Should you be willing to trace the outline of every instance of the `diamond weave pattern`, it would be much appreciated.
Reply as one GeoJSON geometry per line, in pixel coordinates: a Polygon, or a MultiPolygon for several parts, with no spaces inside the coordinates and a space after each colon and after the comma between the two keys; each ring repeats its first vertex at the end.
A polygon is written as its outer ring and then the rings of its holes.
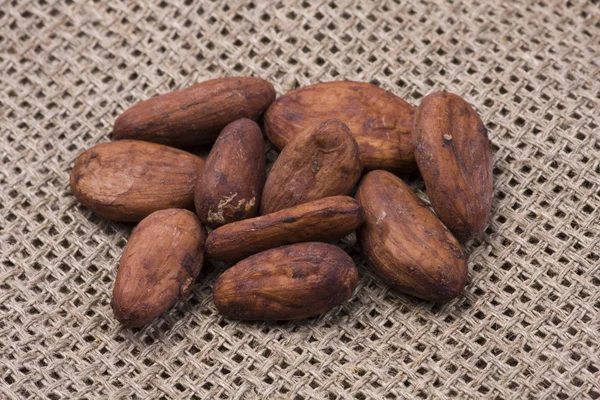
{"type": "Polygon", "coordinates": [[[396,399],[481,398],[504,399],[600,399],[600,132],[600,3],[596,0],[413,0],[399,1],[295,0],[278,2],[200,1],[0,0],[0,398],[17,399],[133,398],[140,399],[396,399]],[[366,266],[352,236],[342,242],[358,265],[362,281],[351,300],[319,318],[289,323],[243,323],[220,318],[212,301],[211,287],[223,267],[209,264],[189,298],[142,330],[124,330],[113,318],[109,300],[119,258],[133,226],[107,221],[78,204],[69,191],[69,172],[77,156],[94,144],[109,140],[115,118],[136,102],[217,76],[252,75],[272,81],[279,95],[300,86],[323,81],[347,79],[373,82],[416,105],[431,91],[446,90],[460,94],[475,107],[486,124],[493,144],[495,191],[492,221],[484,237],[468,244],[470,274],[462,296],[439,306],[390,291],[366,266]]]}

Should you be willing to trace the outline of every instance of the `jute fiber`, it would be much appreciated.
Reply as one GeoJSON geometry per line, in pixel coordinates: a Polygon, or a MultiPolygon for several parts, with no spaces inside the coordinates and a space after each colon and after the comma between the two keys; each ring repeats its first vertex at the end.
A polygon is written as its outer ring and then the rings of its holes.
{"type": "Polygon", "coordinates": [[[302,0],[281,2],[41,0],[0,0],[0,399],[97,399],[101,398],[174,399],[405,399],[469,398],[518,399],[600,399],[600,236],[600,3],[596,0],[542,0],[538,1],[458,0],[375,2],[302,0]],[[78,204],[69,191],[69,172],[77,156],[92,145],[109,140],[114,119],[135,102],[211,78],[232,75],[252,75],[271,80],[279,94],[315,82],[346,79],[372,82],[417,105],[429,92],[445,89],[462,95],[476,108],[487,125],[494,148],[495,197],[492,222],[484,238],[468,244],[470,275],[464,295],[442,306],[392,292],[368,270],[352,236],[343,243],[358,264],[362,280],[351,301],[316,319],[286,323],[239,323],[220,318],[213,304],[211,288],[222,267],[208,265],[190,297],[144,330],[124,330],[113,318],[109,302],[118,261],[133,226],[106,221],[78,204]]]}

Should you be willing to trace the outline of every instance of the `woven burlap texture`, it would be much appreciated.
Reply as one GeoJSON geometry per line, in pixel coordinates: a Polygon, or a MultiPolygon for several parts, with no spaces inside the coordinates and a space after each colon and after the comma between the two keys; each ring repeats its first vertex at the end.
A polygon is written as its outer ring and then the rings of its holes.
{"type": "Polygon", "coordinates": [[[19,399],[127,398],[206,399],[295,399],[494,398],[501,399],[600,398],[599,354],[600,306],[599,238],[600,188],[600,5],[597,0],[479,1],[456,0],[379,2],[297,0],[278,3],[169,0],[150,2],[83,0],[0,0],[0,398],[19,399]],[[77,156],[94,144],[109,140],[114,119],[135,102],[210,78],[228,75],[254,75],[271,81],[279,94],[309,83],[345,79],[373,82],[416,105],[430,92],[445,89],[462,95],[476,108],[487,125],[494,148],[495,197],[492,222],[484,238],[469,244],[470,274],[464,294],[445,305],[436,305],[393,292],[369,271],[351,238],[344,244],[359,266],[361,282],[352,300],[319,318],[293,323],[239,323],[218,316],[210,290],[221,269],[208,267],[189,299],[143,330],[123,330],[111,315],[110,296],[119,258],[131,230],[130,225],[108,222],[77,203],[68,186],[70,170],[77,156]]]}

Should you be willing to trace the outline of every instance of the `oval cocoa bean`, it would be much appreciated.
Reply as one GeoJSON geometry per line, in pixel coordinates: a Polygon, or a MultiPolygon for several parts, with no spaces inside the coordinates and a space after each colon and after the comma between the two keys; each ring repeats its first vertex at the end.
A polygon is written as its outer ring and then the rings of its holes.
{"type": "Polygon", "coordinates": [[[257,214],[265,178],[265,170],[266,166],[264,141],[261,130],[255,122],[248,119],[240,119],[226,126],[219,136],[208,157],[200,178],[196,186],[195,195],[196,212],[203,223],[211,228],[252,217],[257,214]]]}
{"type": "Polygon", "coordinates": [[[215,304],[220,313],[228,318],[246,320],[291,320],[312,317],[328,311],[345,301],[351,296],[358,283],[358,272],[351,258],[342,249],[329,244],[310,242],[278,247],[252,256],[231,267],[220,276],[214,286],[214,298],[215,304]]]}
{"type": "Polygon", "coordinates": [[[385,169],[400,173],[411,172],[416,170],[411,132],[414,108],[402,99],[372,84],[363,82],[337,81],[311,85],[292,91],[277,99],[265,113],[265,132],[272,142],[281,150],[297,135],[326,119],[338,119],[347,125],[358,143],[363,164],[366,170],[385,169]]]}
{"type": "Polygon", "coordinates": [[[147,324],[170,308],[179,300],[188,295],[201,269],[203,263],[206,232],[194,214],[188,210],[170,209],[155,212],[140,222],[131,235],[123,253],[114,286],[111,305],[115,316],[124,326],[139,327],[147,324]]]}
{"type": "Polygon", "coordinates": [[[77,159],[71,173],[70,184],[74,196],[84,205],[105,218],[117,221],[139,221],[155,211],[170,208],[194,208],[194,186],[205,163],[201,158],[181,150],[162,145],[140,141],[125,140],[99,144],[89,149],[77,159]]]}
{"type": "Polygon", "coordinates": [[[460,240],[464,241],[480,235],[488,224],[492,203],[493,191],[492,158],[490,144],[485,127],[476,112],[461,97],[451,93],[437,92],[424,98],[417,110],[414,122],[414,135],[415,153],[418,165],[426,186],[427,192],[433,208],[444,223],[460,240]]]}
{"type": "Polygon", "coordinates": [[[435,215],[401,179],[386,171],[372,171],[365,176],[359,185],[356,198],[362,205],[365,211],[365,222],[357,232],[358,243],[373,269],[383,278],[383,282],[400,291],[424,299],[438,301],[445,301],[457,296],[463,289],[468,274],[466,258],[458,241],[435,215]]]}
{"type": "Polygon", "coordinates": [[[229,224],[216,229],[209,234],[206,244],[207,255],[213,258],[229,262],[235,262],[258,252],[283,245],[301,242],[314,241],[329,241],[341,238],[353,232],[363,221],[364,216],[362,208],[358,202],[351,197],[343,196],[333,196],[313,201],[266,215],[229,224]]]}
{"type": "Polygon", "coordinates": [[[120,115],[115,122],[113,133],[114,139],[134,139],[155,142],[177,147],[190,147],[214,142],[221,130],[228,124],[240,118],[257,120],[263,112],[275,99],[275,92],[273,86],[263,79],[252,77],[230,77],[215,79],[200,83],[188,88],[157,96],[137,104],[120,115]]]}
{"type": "Polygon", "coordinates": [[[261,203],[261,211],[263,215],[301,204],[324,197],[348,194],[360,178],[362,171],[362,167],[357,143],[346,126],[338,120],[325,120],[312,129],[296,136],[283,150],[273,165],[264,187],[261,203]]]}

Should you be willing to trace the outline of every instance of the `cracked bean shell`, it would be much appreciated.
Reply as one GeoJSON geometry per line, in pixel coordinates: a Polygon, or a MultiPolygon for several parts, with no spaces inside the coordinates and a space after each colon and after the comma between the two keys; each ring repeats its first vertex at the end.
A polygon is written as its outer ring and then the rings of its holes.
{"type": "Polygon", "coordinates": [[[400,291],[423,299],[435,301],[446,301],[459,295],[464,288],[468,272],[466,258],[459,242],[436,216],[401,179],[386,171],[377,170],[369,173],[360,182],[356,198],[363,206],[365,214],[365,222],[357,232],[357,240],[370,265],[381,277],[384,283],[400,291]]]}
{"type": "Polygon", "coordinates": [[[272,167],[264,187],[261,202],[261,211],[263,215],[301,204],[324,197],[349,194],[360,178],[363,169],[357,144],[347,126],[339,120],[332,119],[320,122],[315,127],[296,136],[282,151],[272,167]]]}
{"type": "Polygon", "coordinates": [[[202,267],[204,256],[204,244],[206,237],[206,232],[195,214],[187,210],[169,209],[155,212],[140,222],[133,232],[123,252],[114,286],[111,305],[115,316],[123,325],[130,327],[139,327],[147,324],[169,309],[179,300],[188,295],[202,267]]]}
{"type": "Polygon", "coordinates": [[[294,90],[278,98],[266,111],[264,121],[265,131],[270,140],[281,150],[297,135],[325,119],[338,119],[347,125],[358,143],[363,164],[366,170],[384,169],[400,173],[408,173],[416,170],[411,132],[414,108],[405,101],[389,92],[367,82],[335,81],[333,82],[319,83],[294,90]]]}
{"type": "Polygon", "coordinates": [[[288,245],[276,248],[254,255],[238,263],[224,272],[217,280],[214,287],[214,301],[219,312],[227,318],[242,320],[291,320],[312,317],[326,312],[350,298],[358,283],[359,275],[352,259],[339,247],[322,243],[311,242],[288,245]]]}
{"type": "Polygon", "coordinates": [[[489,222],[493,193],[492,159],[490,143],[486,129],[478,115],[469,104],[458,95],[445,92],[436,92],[423,99],[415,114],[413,134],[416,159],[425,183],[428,195],[434,210],[447,227],[462,241],[481,235],[489,222]]]}
{"type": "Polygon", "coordinates": [[[203,223],[212,228],[253,217],[257,214],[265,178],[266,165],[264,140],[260,128],[254,121],[247,119],[240,119],[226,126],[218,138],[211,150],[196,186],[195,195],[196,212],[203,223]]]}
{"type": "Polygon", "coordinates": [[[72,193],[84,205],[107,219],[121,221],[137,222],[157,210],[172,208],[181,208],[192,209],[194,204],[194,192],[195,184],[205,162],[199,157],[181,150],[159,144],[129,140],[97,144],[78,157],[71,173],[70,182],[72,193]]]}
{"type": "Polygon", "coordinates": [[[189,147],[212,143],[226,125],[240,118],[258,119],[275,98],[274,88],[268,81],[254,77],[227,77],[206,81],[181,90],[175,91],[148,99],[133,106],[118,117],[114,124],[113,135],[115,139],[133,139],[155,142],[177,147],[189,147]]]}

